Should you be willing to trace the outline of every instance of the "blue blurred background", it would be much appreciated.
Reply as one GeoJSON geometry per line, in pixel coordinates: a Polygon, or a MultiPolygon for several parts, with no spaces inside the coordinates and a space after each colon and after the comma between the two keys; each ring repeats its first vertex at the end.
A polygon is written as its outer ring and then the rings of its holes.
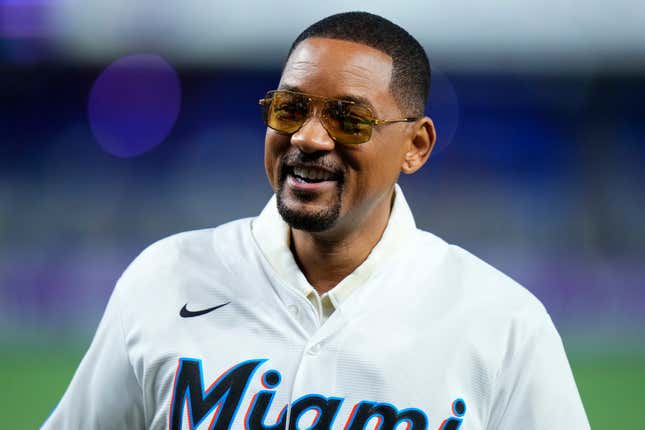
{"type": "Polygon", "coordinates": [[[429,112],[439,132],[437,150],[420,173],[400,180],[420,226],[475,253],[519,281],[545,303],[563,337],[593,428],[645,424],[642,417],[616,415],[619,411],[638,410],[645,398],[640,389],[645,380],[645,199],[642,188],[645,184],[645,43],[645,5],[637,0],[622,0],[610,5],[597,1],[464,2],[332,2],[309,4],[288,0],[278,6],[256,0],[223,5],[199,0],[177,3],[144,1],[0,0],[0,320],[0,380],[10,388],[0,395],[9,428],[35,428],[55,405],[89,343],[117,277],[145,246],[175,232],[214,226],[232,219],[257,215],[271,194],[263,169],[264,128],[257,100],[276,86],[290,43],[306,26],[331,13],[359,9],[380,14],[403,26],[423,43],[433,67],[429,112]],[[33,396],[34,384],[40,389],[36,400],[25,407],[22,396],[33,396]]]}

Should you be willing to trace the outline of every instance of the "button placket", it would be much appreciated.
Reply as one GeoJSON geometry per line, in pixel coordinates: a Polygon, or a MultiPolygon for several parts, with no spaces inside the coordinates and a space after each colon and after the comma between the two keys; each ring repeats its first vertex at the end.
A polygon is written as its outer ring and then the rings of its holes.
{"type": "Polygon", "coordinates": [[[288,304],[288,309],[292,316],[294,316],[297,320],[300,312],[298,306],[294,304],[290,304],[289,306],[288,304]]]}
{"type": "Polygon", "coordinates": [[[315,308],[315,304],[311,302],[308,298],[302,295],[298,295],[286,303],[286,310],[296,322],[308,332],[311,337],[320,326],[320,318],[315,308]]]}
{"type": "Polygon", "coordinates": [[[314,344],[310,346],[307,350],[307,353],[310,355],[318,355],[320,352],[322,348],[321,344],[319,343],[314,343],[314,344]]]}

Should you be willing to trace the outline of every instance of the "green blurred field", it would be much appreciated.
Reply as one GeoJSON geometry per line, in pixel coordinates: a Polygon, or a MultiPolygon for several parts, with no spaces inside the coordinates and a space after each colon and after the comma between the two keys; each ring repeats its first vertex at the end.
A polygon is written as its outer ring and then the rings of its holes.
{"type": "MultiPolygon", "coordinates": [[[[67,385],[82,355],[82,351],[76,349],[71,352],[31,352],[24,350],[9,350],[3,349],[0,358],[0,380],[4,389],[0,391],[0,405],[2,405],[2,428],[11,430],[34,429],[38,427],[56,404],[67,385]]],[[[593,430],[636,429],[645,429],[645,419],[641,407],[645,402],[645,357],[594,358],[588,357],[573,357],[572,366],[593,430]]]]}

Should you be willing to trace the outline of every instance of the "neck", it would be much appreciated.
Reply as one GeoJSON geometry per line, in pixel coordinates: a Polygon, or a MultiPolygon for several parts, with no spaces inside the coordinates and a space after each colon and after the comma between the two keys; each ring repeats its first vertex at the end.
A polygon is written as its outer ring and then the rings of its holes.
{"type": "Polygon", "coordinates": [[[334,287],[366,260],[371,251],[381,238],[388,222],[394,197],[392,192],[363,216],[357,216],[360,222],[347,220],[348,226],[338,225],[328,231],[315,233],[291,228],[291,249],[297,263],[310,284],[322,295],[334,287]]]}

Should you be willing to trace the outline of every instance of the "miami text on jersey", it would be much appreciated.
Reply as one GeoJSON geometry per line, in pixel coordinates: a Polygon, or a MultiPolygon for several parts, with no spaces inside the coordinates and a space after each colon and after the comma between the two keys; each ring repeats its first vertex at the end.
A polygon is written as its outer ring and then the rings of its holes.
{"type": "MultiPolygon", "coordinates": [[[[204,390],[203,373],[201,360],[190,358],[180,358],[175,376],[168,426],[170,430],[181,430],[183,418],[187,413],[190,430],[199,427],[208,415],[214,412],[212,420],[206,428],[216,430],[228,430],[235,419],[250,382],[256,372],[267,359],[257,359],[241,362],[219,376],[208,388],[204,390]]],[[[354,405],[342,428],[346,430],[362,430],[366,429],[389,430],[427,430],[428,420],[425,412],[417,408],[398,409],[395,405],[370,401],[360,401],[354,405]]],[[[332,428],[344,399],[339,397],[328,397],[318,394],[308,394],[297,399],[291,403],[289,410],[289,430],[299,430],[299,421],[308,415],[306,430],[327,430],[332,428]]],[[[282,379],[279,371],[271,369],[262,374],[261,383],[265,389],[254,394],[244,418],[244,429],[249,430],[286,430],[287,406],[285,405],[272,424],[266,424],[268,411],[271,406],[275,392],[282,379]]],[[[466,411],[466,402],[462,399],[456,399],[452,405],[453,416],[444,420],[438,430],[459,430],[466,411]]]]}

